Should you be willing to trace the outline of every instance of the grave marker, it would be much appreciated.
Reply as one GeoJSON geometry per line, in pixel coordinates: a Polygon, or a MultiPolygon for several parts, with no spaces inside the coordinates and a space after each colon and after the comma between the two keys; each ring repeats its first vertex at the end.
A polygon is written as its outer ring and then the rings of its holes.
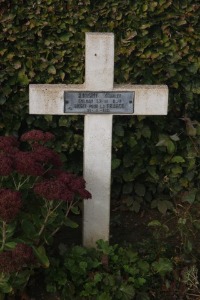
{"type": "Polygon", "coordinates": [[[84,122],[84,177],[87,184],[87,188],[92,194],[92,199],[84,201],[83,240],[83,244],[88,247],[95,246],[95,243],[98,239],[109,240],[110,202],[111,164],[112,118],[114,114],[121,115],[166,115],[168,103],[168,88],[164,85],[113,85],[114,71],[114,35],[111,33],[86,33],[85,74],[85,83],[78,85],[52,84],[31,84],[29,97],[30,105],[30,114],[73,115],[85,115],[84,122]]]}

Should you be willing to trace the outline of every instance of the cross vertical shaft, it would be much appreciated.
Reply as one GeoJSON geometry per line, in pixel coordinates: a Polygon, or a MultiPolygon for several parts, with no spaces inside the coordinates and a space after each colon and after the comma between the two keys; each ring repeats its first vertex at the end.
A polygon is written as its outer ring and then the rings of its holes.
{"type": "MultiPolygon", "coordinates": [[[[99,115],[85,115],[84,136],[84,177],[87,184],[87,189],[92,193],[92,200],[85,200],[84,203],[83,240],[83,244],[88,247],[95,246],[95,243],[98,239],[109,240],[110,199],[111,171],[112,120],[112,115],[99,115]]],[[[113,89],[114,67],[114,35],[110,33],[98,34],[86,33],[86,46],[85,63],[86,67],[85,82],[85,89],[93,91],[109,91],[113,89]]]]}

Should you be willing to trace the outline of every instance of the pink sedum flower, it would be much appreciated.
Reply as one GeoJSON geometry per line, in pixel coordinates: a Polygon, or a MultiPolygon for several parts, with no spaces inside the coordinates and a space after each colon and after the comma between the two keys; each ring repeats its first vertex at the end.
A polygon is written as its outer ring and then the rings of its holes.
{"type": "Polygon", "coordinates": [[[49,141],[54,139],[55,136],[52,133],[48,132],[44,132],[40,130],[32,130],[30,131],[29,131],[23,134],[20,139],[21,141],[34,142],[38,142],[36,143],[40,142],[45,143],[49,141]]]}
{"type": "Polygon", "coordinates": [[[19,192],[18,191],[14,191],[7,189],[0,189],[0,218],[7,223],[12,221],[17,215],[19,212],[22,205],[21,197],[19,192]]]}
{"type": "Polygon", "coordinates": [[[17,138],[16,138],[12,136],[0,136],[0,153],[7,154],[12,154],[18,151],[19,144],[17,138]]]}
{"type": "Polygon", "coordinates": [[[91,194],[85,189],[85,180],[70,173],[65,172],[63,171],[55,170],[50,172],[49,171],[48,175],[53,177],[51,177],[42,182],[35,184],[34,188],[34,192],[38,195],[48,200],[52,200],[71,201],[73,200],[75,196],[77,196],[83,199],[87,199],[91,198],[91,194]]]}
{"type": "Polygon", "coordinates": [[[13,171],[13,161],[12,157],[2,153],[0,153],[0,176],[6,176],[10,175],[13,171]]]}
{"type": "Polygon", "coordinates": [[[38,195],[46,199],[51,201],[52,200],[71,201],[72,201],[74,197],[74,193],[68,189],[68,187],[62,182],[58,179],[50,179],[36,184],[34,188],[34,192],[38,195]]]}
{"type": "Polygon", "coordinates": [[[20,243],[16,245],[16,246],[12,251],[12,257],[16,263],[17,262],[19,264],[29,263],[34,262],[34,256],[33,251],[31,247],[25,244],[21,243],[20,243]]]}
{"type": "Polygon", "coordinates": [[[14,167],[17,172],[24,175],[37,176],[41,176],[43,175],[45,171],[42,164],[38,162],[37,157],[37,155],[31,152],[24,152],[20,151],[16,153],[14,157],[14,167]]]}
{"type": "Polygon", "coordinates": [[[0,272],[3,273],[11,273],[20,271],[25,265],[32,264],[35,262],[35,258],[31,247],[25,244],[21,243],[17,244],[15,248],[11,251],[7,251],[0,253],[0,272]]]}
{"type": "Polygon", "coordinates": [[[11,251],[8,251],[0,253],[0,272],[3,273],[11,273],[16,271],[16,269],[13,263],[12,259],[12,255],[11,251]]]}
{"type": "Polygon", "coordinates": [[[43,145],[35,144],[33,148],[33,154],[35,154],[35,158],[38,162],[47,164],[52,164],[53,166],[58,168],[62,166],[62,163],[59,154],[55,152],[55,151],[44,146],[43,145]]]}
{"type": "Polygon", "coordinates": [[[19,144],[17,138],[13,136],[0,136],[0,149],[2,150],[6,147],[18,147],[19,144]]]}

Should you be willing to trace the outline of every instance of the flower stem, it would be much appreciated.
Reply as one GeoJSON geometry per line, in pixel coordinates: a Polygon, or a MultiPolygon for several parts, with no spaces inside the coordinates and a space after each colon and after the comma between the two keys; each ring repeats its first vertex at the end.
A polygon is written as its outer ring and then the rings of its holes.
{"type": "Polygon", "coordinates": [[[74,201],[70,202],[70,204],[69,204],[66,212],[65,217],[67,217],[74,203],[72,202],[74,201]]]}
{"type": "Polygon", "coordinates": [[[6,239],[6,222],[3,221],[2,224],[2,244],[0,250],[1,251],[3,251],[5,245],[6,239]]]}
{"type": "Polygon", "coordinates": [[[43,223],[40,230],[38,234],[39,236],[40,237],[45,229],[46,226],[49,219],[49,218],[53,213],[61,204],[61,202],[52,209],[52,203],[49,204],[51,205],[48,205],[49,201],[45,199],[46,209],[47,207],[47,213],[43,223]]]}
{"type": "MultiPolygon", "coordinates": [[[[67,217],[71,209],[78,201],[77,200],[74,204],[73,202],[74,201],[70,202],[70,203],[67,207],[67,212],[66,210],[65,219],[67,217]]],[[[62,223],[52,232],[51,236],[53,236],[57,233],[64,223],[64,221],[62,221],[62,223]]]]}
{"type": "Polygon", "coordinates": [[[23,182],[19,182],[18,189],[19,190],[30,178],[30,176],[27,176],[25,180],[23,182]]]}

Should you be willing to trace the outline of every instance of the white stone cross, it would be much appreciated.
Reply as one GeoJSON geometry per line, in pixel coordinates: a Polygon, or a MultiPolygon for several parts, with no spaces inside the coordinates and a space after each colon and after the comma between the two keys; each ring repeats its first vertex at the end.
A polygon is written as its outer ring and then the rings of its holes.
{"type": "MultiPolygon", "coordinates": [[[[97,239],[109,240],[110,206],[111,165],[112,129],[112,120],[113,116],[112,109],[104,113],[100,112],[99,107],[94,114],[89,109],[85,112],[76,112],[74,107],[71,111],[65,112],[64,105],[64,92],[74,92],[84,97],[84,92],[87,98],[89,92],[118,92],[120,95],[126,92],[132,92],[134,96],[134,109],[131,113],[126,111],[118,114],[141,115],[166,115],[168,103],[168,88],[164,85],[113,85],[114,75],[114,35],[111,33],[86,33],[85,73],[85,83],[78,85],[52,84],[30,84],[30,105],[29,103],[30,114],[70,115],[79,114],[85,115],[84,122],[84,177],[87,184],[87,189],[92,193],[92,200],[84,200],[83,235],[83,244],[88,247],[95,246],[97,239]]],[[[88,108],[89,104],[84,104],[88,108]]]]}

